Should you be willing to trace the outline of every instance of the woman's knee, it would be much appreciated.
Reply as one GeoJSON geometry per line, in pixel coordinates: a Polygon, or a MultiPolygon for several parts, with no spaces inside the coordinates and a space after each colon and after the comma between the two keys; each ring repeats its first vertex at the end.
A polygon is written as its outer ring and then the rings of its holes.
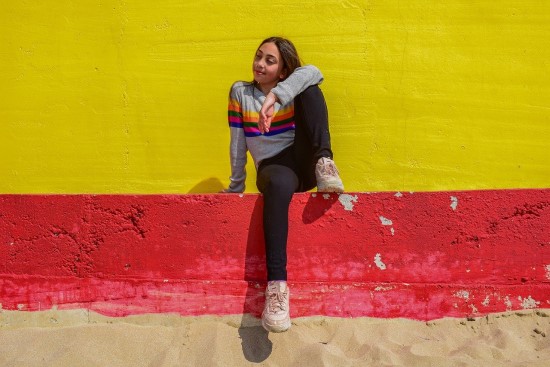
{"type": "Polygon", "coordinates": [[[286,196],[291,196],[296,191],[298,184],[298,179],[295,173],[287,167],[280,169],[276,166],[269,166],[259,171],[258,176],[257,185],[259,190],[264,194],[272,194],[286,196]]]}
{"type": "Polygon", "coordinates": [[[302,103],[311,103],[315,102],[325,104],[325,99],[323,94],[319,86],[317,85],[312,85],[302,92],[299,96],[300,99],[302,103]]]}

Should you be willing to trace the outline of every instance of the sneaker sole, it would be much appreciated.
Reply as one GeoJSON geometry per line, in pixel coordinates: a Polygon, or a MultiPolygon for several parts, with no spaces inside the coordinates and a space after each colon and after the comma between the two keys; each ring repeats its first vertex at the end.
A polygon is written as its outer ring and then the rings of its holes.
{"type": "Polygon", "coordinates": [[[264,320],[262,318],[262,325],[265,330],[269,332],[273,332],[278,333],[287,331],[291,326],[291,321],[289,320],[283,324],[282,325],[274,326],[266,324],[264,320]]]}
{"type": "Polygon", "coordinates": [[[327,185],[318,186],[317,188],[317,192],[336,193],[342,193],[344,192],[344,188],[342,184],[329,184],[327,185]]]}

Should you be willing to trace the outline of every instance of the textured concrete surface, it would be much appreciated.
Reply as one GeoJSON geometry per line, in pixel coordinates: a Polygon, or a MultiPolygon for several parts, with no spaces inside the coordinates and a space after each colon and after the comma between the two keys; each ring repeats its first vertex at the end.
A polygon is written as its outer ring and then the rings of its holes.
{"type": "MultiPolygon", "coordinates": [[[[290,209],[289,270],[294,315],[366,316],[429,319],[445,316],[479,315],[510,310],[550,307],[550,190],[491,190],[478,191],[423,193],[351,193],[339,195],[296,194],[290,209]]],[[[249,313],[257,314],[261,311],[265,274],[261,217],[262,199],[259,195],[144,195],[77,195],[69,196],[0,195],[0,302],[4,309],[31,310],[86,307],[108,315],[122,315],[151,312],[177,312],[185,315],[249,313]]]]}

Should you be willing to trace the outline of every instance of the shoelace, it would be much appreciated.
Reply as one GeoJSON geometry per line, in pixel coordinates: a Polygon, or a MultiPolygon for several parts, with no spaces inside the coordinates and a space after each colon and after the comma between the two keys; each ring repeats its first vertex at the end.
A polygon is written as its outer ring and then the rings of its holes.
{"type": "Polygon", "coordinates": [[[335,176],[339,174],[337,169],[335,165],[332,161],[327,159],[323,159],[322,162],[321,168],[320,170],[323,175],[326,175],[335,176]]]}
{"type": "Polygon", "coordinates": [[[287,293],[285,293],[277,291],[269,291],[268,294],[268,308],[270,312],[286,311],[286,303],[287,293]]]}

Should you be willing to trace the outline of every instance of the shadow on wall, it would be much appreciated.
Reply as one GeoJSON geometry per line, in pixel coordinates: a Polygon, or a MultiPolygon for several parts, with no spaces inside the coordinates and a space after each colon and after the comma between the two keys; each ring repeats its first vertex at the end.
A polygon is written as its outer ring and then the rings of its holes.
{"type": "Polygon", "coordinates": [[[225,188],[219,178],[213,177],[208,178],[202,181],[197,184],[186,193],[190,194],[199,194],[214,193],[218,193],[225,188]]]}

